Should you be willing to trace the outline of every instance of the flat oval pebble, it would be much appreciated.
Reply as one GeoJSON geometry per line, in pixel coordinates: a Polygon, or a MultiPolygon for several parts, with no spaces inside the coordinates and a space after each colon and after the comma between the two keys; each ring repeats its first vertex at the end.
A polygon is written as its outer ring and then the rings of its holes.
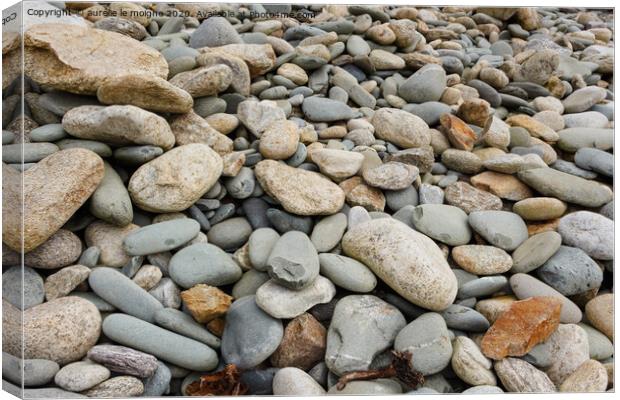
{"type": "Polygon", "coordinates": [[[206,243],[198,243],[186,247],[179,251],[170,259],[169,268],[170,277],[174,280],[174,282],[185,288],[189,288],[197,284],[202,283],[218,286],[235,282],[241,277],[242,272],[240,267],[234,262],[230,256],[221,249],[213,245],[206,243]]]}
{"type": "Polygon", "coordinates": [[[191,218],[181,218],[146,226],[130,232],[123,240],[123,248],[130,256],[139,256],[158,253],[174,249],[188,242],[196,236],[200,230],[200,224],[191,218]]]}
{"type": "Polygon", "coordinates": [[[377,280],[375,276],[368,267],[352,258],[340,255],[328,253],[319,254],[320,270],[321,274],[328,278],[332,282],[336,285],[352,292],[365,293],[370,292],[377,286],[377,280]]]}
{"type": "Polygon", "coordinates": [[[478,275],[492,275],[510,270],[513,265],[513,261],[509,254],[497,247],[481,245],[461,245],[453,248],[451,255],[455,262],[462,268],[468,272],[478,275]]]}
{"type": "Polygon", "coordinates": [[[216,352],[204,344],[169,331],[131,316],[123,314],[111,314],[105,320],[102,328],[104,334],[109,338],[123,345],[154,355],[160,359],[191,370],[207,371],[216,367],[218,360],[216,352]]]}
{"type": "Polygon", "coordinates": [[[511,270],[514,273],[527,273],[541,266],[560,248],[562,241],[561,235],[554,231],[549,231],[536,234],[531,236],[522,243],[519,247],[515,249],[512,255],[513,264],[511,270]]]}
{"type": "Polygon", "coordinates": [[[59,370],[54,379],[55,383],[62,388],[69,391],[78,392],[86,390],[106,380],[110,377],[110,371],[103,366],[89,361],[81,361],[69,364],[59,370]]]}

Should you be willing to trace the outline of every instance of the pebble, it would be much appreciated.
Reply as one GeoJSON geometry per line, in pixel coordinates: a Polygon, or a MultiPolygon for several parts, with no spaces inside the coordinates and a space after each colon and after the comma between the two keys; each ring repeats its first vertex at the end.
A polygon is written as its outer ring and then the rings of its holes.
{"type": "Polygon", "coordinates": [[[157,368],[157,361],[155,357],[149,354],[143,353],[123,346],[109,345],[104,344],[93,347],[87,354],[88,359],[98,363],[106,367],[111,371],[118,373],[123,373],[144,378],[152,376],[157,368]]]}
{"type": "Polygon", "coordinates": [[[7,198],[3,208],[7,211],[4,221],[3,227],[5,234],[3,238],[4,242],[13,249],[21,251],[22,247],[21,234],[22,220],[19,212],[11,213],[9,211],[22,206],[29,211],[24,217],[24,229],[28,230],[29,234],[23,238],[23,252],[29,252],[42,244],[61,228],[77,210],[89,197],[103,178],[104,170],[102,159],[93,152],[82,149],[69,149],[56,152],[27,171],[24,175],[23,190],[31,192],[30,188],[41,188],[32,191],[32,195],[25,198],[23,202],[18,202],[18,197],[14,198],[14,203],[9,191],[21,187],[21,183],[17,183],[19,174],[10,169],[5,169],[4,178],[7,182],[6,194],[7,198]],[[12,187],[8,182],[16,182],[12,187]],[[54,181],[53,185],[47,184],[54,181]]]}
{"type": "Polygon", "coordinates": [[[158,361],[158,367],[154,374],[148,378],[143,381],[144,389],[143,395],[146,397],[162,396],[168,391],[170,383],[172,378],[170,369],[163,363],[158,361]]]}
{"type": "Polygon", "coordinates": [[[44,285],[42,277],[32,268],[25,266],[23,268],[19,266],[14,266],[7,269],[2,275],[2,298],[21,310],[25,310],[43,303],[45,296],[44,285]]]}
{"type": "Polygon", "coordinates": [[[580,249],[566,246],[560,246],[559,250],[540,267],[537,271],[538,277],[544,282],[566,296],[570,296],[582,293],[600,287],[603,279],[603,274],[599,266],[584,252],[580,249]]]}
{"type": "Polygon", "coordinates": [[[492,371],[492,362],[484,356],[474,341],[466,336],[460,336],[455,338],[454,343],[454,349],[451,361],[452,368],[457,376],[467,383],[474,386],[483,385],[496,386],[496,379],[495,375],[492,371]]]}
{"type": "Polygon", "coordinates": [[[576,323],[580,321],[582,317],[582,313],[578,306],[560,293],[551,287],[531,276],[523,273],[517,273],[512,276],[509,281],[514,294],[520,299],[525,299],[536,296],[547,296],[559,298],[563,303],[560,319],[562,323],[576,323]]]}
{"type": "Polygon", "coordinates": [[[310,376],[300,368],[288,367],[278,370],[273,378],[273,394],[281,396],[318,396],[326,394],[325,390],[310,376]]]}
{"type": "Polygon", "coordinates": [[[345,388],[339,391],[336,386],[329,387],[328,395],[387,395],[402,394],[402,388],[399,383],[391,379],[374,379],[376,380],[362,381],[355,381],[349,382],[345,388]]]}
{"type": "Polygon", "coordinates": [[[441,251],[434,242],[427,237],[413,230],[406,225],[396,220],[388,218],[383,218],[361,223],[349,229],[343,238],[342,245],[345,254],[365,264],[381,279],[398,293],[416,305],[436,311],[443,310],[451,304],[455,297],[457,289],[457,282],[446,261],[441,251]],[[390,249],[393,255],[388,259],[384,259],[383,253],[385,249],[390,249]],[[390,232],[389,236],[384,232],[390,232]]]}
{"type": "Polygon", "coordinates": [[[375,133],[378,138],[386,140],[394,144],[404,148],[417,148],[427,146],[431,143],[431,137],[428,125],[420,118],[412,114],[405,111],[392,108],[380,108],[374,115],[371,122],[375,129],[375,133]]]}
{"type": "Polygon", "coordinates": [[[547,196],[554,197],[567,202],[589,207],[598,207],[606,203],[611,200],[612,194],[610,190],[604,186],[594,182],[550,168],[538,168],[519,172],[519,178],[539,192],[547,196]]]}
{"type": "Polygon", "coordinates": [[[448,327],[451,328],[471,332],[484,332],[489,328],[490,324],[483,315],[471,308],[455,304],[453,304],[440,313],[445,320],[448,327]]]}
{"type": "Polygon", "coordinates": [[[582,364],[570,375],[563,381],[559,387],[559,392],[604,392],[607,388],[607,372],[602,364],[594,360],[587,360],[582,364]]]}
{"type": "Polygon", "coordinates": [[[127,253],[132,256],[139,256],[158,253],[174,249],[183,245],[195,237],[198,233],[200,229],[199,223],[192,219],[186,218],[181,218],[150,225],[134,230],[125,237],[123,241],[123,247],[127,253]]]}
{"type": "Polygon", "coordinates": [[[324,326],[309,314],[305,313],[293,319],[286,327],[283,338],[278,348],[270,357],[270,361],[274,366],[283,368],[290,367],[296,367],[304,370],[308,370],[318,362],[324,358],[326,343],[326,330],[324,326]]]}
{"type": "Polygon", "coordinates": [[[60,269],[59,271],[47,277],[44,284],[45,297],[48,301],[68,295],[70,292],[87,279],[90,274],[91,270],[90,268],[80,265],[75,265],[60,269]]]}
{"type": "Polygon", "coordinates": [[[442,316],[436,313],[426,313],[421,315],[401,330],[397,335],[395,339],[394,348],[397,351],[409,351],[412,355],[412,362],[413,368],[424,375],[429,375],[440,372],[446,368],[450,362],[453,353],[453,349],[450,337],[446,323],[442,316]]]}
{"type": "Polygon", "coordinates": [[[315,96],[311,96],[304,99],[302,106],[303,113],[309,120],[317,122],[331,122],[350,119],[355,117],[354,111],[346,104],[332,99],[315,96]]]}
{"type": "Polygon", "coordinates": [[[612,178],[614,174],[613,167],[613,155],[607,152],[601,150],[590,148],[580,148],[575,154],[575,162],[577,166],[612,178]]]}
{"type": "Polygon", "coordinates": [[[89,397],[118,397],[123,396],[134,397],[142,395],[144,391],[144,386],[142,382],[135,377],[127,376],[118,376],[107,380],[84,392],[89,397]]]}
{"type": "Polygon", "coordinates": [[[398,92],[402,98],[411,103],[424,103],[428,101],[438,101],[446,88],[446,73],[442,68],[434,64],[427,64],[412,75],[400,85],[398,92]]]}
{"type": "Polygon", "coordinates": [[[391,346],[397,334],[406,324],[405,319],[398,309],[374,296],[370,295],[351,295],[340,299],[336,305],[327,336],[327,346],[325,360],[329,370],[339,375],[352,371],[367,370],[377,355],[391,346]],[[365,335],[359,335],[362,330],[365,335]]]}
{"type": "Polygon", "coordinates": [[[214,185],[221,173],[223,166],[221,157],[206,144],[194,143],[177,147],[139,167],[130,178],[128,189],[134,203],[146,211],[165,212],[182,211],[194,203],[214,185]],[[179,170],[176,166],[181,163],[186,167],[179,170]]]}
{"type": "Polygon", "coordinates": [[[508,392],[526,392],[541,393],[556,392],[556,388],[554,384],[544,372],[539,370],[527,362],[517,358],[506,358],[495,363],[494,368],[499,379],[508,392]]]}
{"type": "Polygon", "coordinates": [[[240,278],[242,273],[241,269],[232,259],[228,254],[218,247],[207,243],[198,243],[186,247],[174,254],[169,263],[169,272],[170,276],[174,282],[184,288],[190,288],[198,284],[202,283],[215,286],[219,286],[235,282],[240,278]]]}
{"type": "Polygon", "coordinates": [[[62,365],[81,359],[86,353],[99,339],[101,324],[101,317],[99,312],[93,304],[86,300],[72,296],[59,298],[30,308],[23,313],[23,325],[20,313],[7,302],[3,302],[5,330],[17,333],[24,332],[23,343],[21,334],[8,334],[3,337],[3,350],[10,354],[21,357],[23,344],[23,357],[27,359],[46,359],[62,365]]]}
{"type": "Polygon", "coordinates": [[[207,371],[216,367],[218,360],[217,354],[209,347],[199,342],[158,327],[150,323],[125,314],[111,314],[104,321],[102,329],[105,335],[116,342],[155,356],[164,361],[170,362],[181,367],[199,371],[207,371]]]}
{"type": "Polygon", "coordinates": [[[602,294],[587,302],[585,309],[586,317],[591,324],[600,331],[605,334],[608,338],[613,339],[614,328],[612,323],[613,319],[611,317],[613,313],[614,294],[602,294]]]}
{"type": "Polygon", "coordinates": [[[267,261],[267,271],[272,279],[280,285],[293,290],[299,290],[307,288],[312,284],[319,273],[320,268],[318,256],[316,250],[306,234],[296,231],[290,231],[282,235],[274,245],[267,261]]]}
{"type": "Polygon", "coordinates": [[[222,345],[221,349],[223,360],[227,363],[234,363],[240,368],[251,368],[263,362],[276,350],[282,339],[284,332],[281,321],[268,315],[257,306],[254,296],[245,296],[235,301],[227,312],[226,323],[222,337],[222,345]]]}
{"type": "Polygon", "coordinates": [[[588,211],[580,211],[568,214],[561,219],[558,228],[558,232],[562,237],[562,241],[567,245],[577,247],[583,250],[590,256],[596,259],[603,260],[613,260],[613,221],[601,215],[588,211]]]}
{"type": "Polygon", "coordinates": [[[531,236],[522,243],[512,254],[513,264],[511,271],[515,273],[527,273],[534,270],[542,265],[557,252],[561,245],[562,241],[561,235],[554,231],[549,231],[536,234],[531,236]]]}
{"type": "Polygon", "coordinates": [[[46,241],[34,250],[24,255],[24,263],[35,268],[51,270],[63,267],[72,264],[79,258],[81,250],[81,242],[78,236],[68,230],[60,229],[46,241]]]}
{"type": "Polygon", "coordinates": [[[319,254],[320,269],[320,273],[326,277],[337,286],[353,292],[362,293],[367,293],[372,291],[377,285],[377,280],[374,274],[363,264],[351,258],[341,255],[326,253],[319,254]]]}
{"type": "Polygon", "coordinates": [[[467,214],[460,208],[448,205],[436,204],[424,204],[416,207],[413,213],[412,218],[413,224],[416,230],[434,239],[449,245],[454,246],[464,245],[471,240],[471,231],[467,222],[468,218],[467,214]]]}
{"type": "Polygon", "coordinates": [[[277,199],[282,205],[286,211],[299,215],[317,215],[332,214],[340,210],[344,202],[344,192],[338,186],[322,176],[314,172],[301,170],[286,166],[270,160],[265,160],[258,163],[255,168],[256,177],[265,191],[277,199]]]}
{"type": "Polygon", "coordinates": [[[547,197],[534,197],[519,201],[513,205],[513,211],[526,220],[533,221],[542,221],[549,220],[561,217],[565,212],[567,208],[565,203],[555,198],[547,197]]]}
{"type": "Polygon", "coordinates": [[[8,353],[2,352],[2,372],[3,378],[9,380],[17,385],[21,385],[23,377],[23,383],[24,387],[35,387],[45,385],[52,381],[59,370],[59,365],[53,361],[42,359],[28,359],[22,360],[22,357],[16,357],[8,353]]]}
{"type": "Polygon", "coordinates": [[[160,326],[189,338],[190,338],[203,343],[213,348],[220,348],[220,340],[208,331],[201,325],[184,312],[171,308],[164,308],[155,313],[155,322],[160,326]]]}
{"type": "Polygon", "coordinates": [[[506,251],[510,251],[515,249],[528,238],[527,227],[521,218],[516,214],[504,211],[496,211],[476,211],[469,214],[468,220],[473,230],[479,234],[490,243],[506,251]]]}
{"type": "Polygon", "coordinates": [[[466,271],[478,275],[492,275],[505,272],[509,270],[513,267],[513,259],[503,250],[497,247],[482,245],[463,245],[452,248],[452,257],[457,264],[466,271]]]}
{"type": "Polygon", "coordinates": [[[288,319],[296,317],[317,304],[321,304],[328,303],[334,296],[336,292],[334,285],[330,280],[318,275],[315,280],[308,286],[302,289],[294,290],[281,286],[275,280],[271,280],[265,283],[256,290],[256,304],[267,313],[275,318],[288,319]]]}
{"type": "Polygon", "coordinates": [[[83,391],[89,389],[98,384],[106,380],[110,377],[110,371],[103,366],[89,361],[81,361],[69,364],[61,368],[55,376],[54,380],[57,385],[63,389],[70,391],[77,392],[83,391]]]}

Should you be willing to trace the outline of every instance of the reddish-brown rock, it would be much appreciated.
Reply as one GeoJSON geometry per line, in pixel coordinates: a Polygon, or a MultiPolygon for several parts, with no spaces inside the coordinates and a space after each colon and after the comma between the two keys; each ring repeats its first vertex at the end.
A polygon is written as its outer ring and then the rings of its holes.
{"type": "Polygon", "coordinates": [[[512,303],[509,309],[500,315],[484,336],[481,343],[481,347],[484,354],[491,359],[500,360],[508,356],[522,356],[526,354],[537,344],[547,339],[558,327],[560,320],[560,313],[562,306],[562,302],[556,298],[540,296],[512,303]]]}
{"type": "Polygon", "coordinates": [[[309,313],[305,313],[293,319],[286,327],[283,338],[278,348],[272,355],[270,360],[273,366],[282,368],[287,367],[296,367],[304,370],[308,370],[324,358],[326,347],[326,328],[309,313]]]}
{"type": "Polygon", "coordinates": [[[216,287],[203,284],[199,284],[186,291],[181,292],[181,298],[195,320],[201,323],[206,323],[225,314],[232,303],[233,298],[216,287]]]}
{"type": "Polygon", "coordinates": [[[476,138],[475,132],[461,119],[451,114],[446,113],[441,115],[440,120],[441,125],[451,144],[456,148],[461,150],[472,151],[476,138]]]}

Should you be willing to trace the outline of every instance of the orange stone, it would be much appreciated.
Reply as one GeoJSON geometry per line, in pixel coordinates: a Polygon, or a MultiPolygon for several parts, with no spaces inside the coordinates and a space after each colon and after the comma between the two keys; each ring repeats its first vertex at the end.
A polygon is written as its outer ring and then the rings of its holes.
{"type": "Polygon", "coordinates": [[[345,192],[346,201],[351,207],[356,206],[361,206],[370,211],[384,211],[386,200],[383,192],[379,189],[370,186],[364,183],[363,179],[359,176],[355,176],[344,181],[339,184],[340,188],[345,192]]]}
{"type": "Polygon", "coordinates": [[[199,284],[186,291],[181,292],[181,297],[194,319],[200,323],[206,323],[225,314],[232,303],[233,298],[216,287],[211,286],[204,284],[199,284]]]}
{"type": "Polygon", "coordinates": [[[453,146],[458,149],[462,150],[471,151],[473,148],[476,138],[475,132],[461,119],[449,113],[441,114],[440,122],[444,132],[453,146]]]}
{"type": "Polygon", "coordinates": [[[326,345],[326,330],[324,326],[308,313],[304,313],[291,321],[285,328],[283,338],[279,346],[273,354],[270,359],[273,366],[281,368],[288,367],[295,367],[307,371],[315,365],[325,357],[326,345]]]}
{"type": "Polygon", "coordinates": [[[533,193],[531,189],[517,178],[515,176],[491,171],[485,171],[470,178],[470,183],[475,187],[481,190],[487,191],[503,199],[514,201],[519,201],[528,198],[533,197],[533,193]]]}
{"type": "Polygon", "coordinates": [[[484,336],[481,342],[482,353],[493,360],[501,360],[508,356],[522,356],[526,354],[537,344],[546,340],[559,326],[562,301],[553,297],[533,297],[525,300],[513,302],[508,310],[502,313],[484,336]]]}
{"type": "Polygon", "coordinates": [[[560,220],[559,218],[540,223],[535,223],[527,224],[527,227],[529,236],[533,236],[533,235],[545,232],[552,231],[556,231],[559,224],[560,220]]]}

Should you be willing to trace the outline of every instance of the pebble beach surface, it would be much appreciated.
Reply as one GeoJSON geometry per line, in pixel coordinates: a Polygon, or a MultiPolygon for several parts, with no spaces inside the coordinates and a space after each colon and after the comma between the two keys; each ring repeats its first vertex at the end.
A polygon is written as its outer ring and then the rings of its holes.
{"type": "Polygon", "coordinates": [[[613,10],[565,8],[519,8],[225,4],[52,3],[43,8],[66,7],[54,17],[29,17],[23,37],[5,32],[3,39],[3,206],[3,388],[26,397],[105,397],[217,395],[301,395],[544,392],[602,392],[614,390],[613,260],[614,66],[613,10]],[[24,83],[19,76],[22,55],[24,83]]]}

